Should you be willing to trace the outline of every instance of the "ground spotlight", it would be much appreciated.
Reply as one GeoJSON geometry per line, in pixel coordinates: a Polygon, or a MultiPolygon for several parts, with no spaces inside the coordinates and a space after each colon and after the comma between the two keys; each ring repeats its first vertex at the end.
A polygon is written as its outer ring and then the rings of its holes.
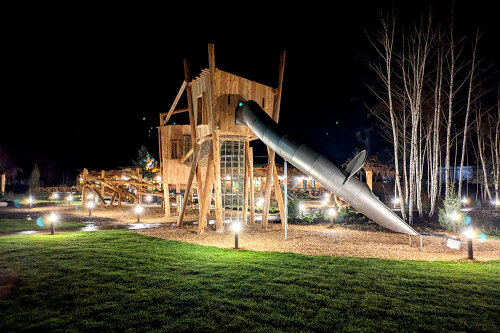
{"type": "Polygon", "coordinates": [[[234,222],[232,225],[232,230],[234,231],[235,235],[235,249],[238,249],[238,243],[239,237],[238,235],[241,229],[241,223],[239,222],[234,222]]]}

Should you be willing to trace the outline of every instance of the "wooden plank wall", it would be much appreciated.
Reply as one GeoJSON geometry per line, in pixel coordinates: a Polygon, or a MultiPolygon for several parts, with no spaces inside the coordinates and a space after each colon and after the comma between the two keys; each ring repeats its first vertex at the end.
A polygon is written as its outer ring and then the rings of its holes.
{"type": "MultiPolygon", "coordinates": [[[[216,99],[216,110],[219,114],[220,120],[220,135],[240,135],[249,136],[254,135],[247,126],[235,125],[235,110],[238,103],[243,100],[254,100],[272,117],[274,101],[274,90],[273,88],[238,76],[216,68],[214,86],[214,92],[216,99]]],[[[193,106],[195,118],[198,118],[198,97],[202,96],[208,92],[208,79],[207,72],[203,72],[200,76],[191,82],[193,94],[193,106]]],[[[203,137],[210,134],[211,116],[207,114],[207,120],[205,125],[197,125],[197,131],[198,137],[203,137]]]]}
{"type": "MultiPolygon", "coordinates": [[[[186,184],[190,173],[190,167],[181,162],[182,158],[182,142],[184,135],[190,135],[190,125],[167,125],[160,127],[162,159],[162,169],[163,173],[162,178],[165,184],[175,185],[176,184],[186,184]],[[178,159],[172,159],[172,141],[175,140],[179,142],[179,152],[178,159]]],[[[207,167],[201,167],[202,173],[207,167]]]]}

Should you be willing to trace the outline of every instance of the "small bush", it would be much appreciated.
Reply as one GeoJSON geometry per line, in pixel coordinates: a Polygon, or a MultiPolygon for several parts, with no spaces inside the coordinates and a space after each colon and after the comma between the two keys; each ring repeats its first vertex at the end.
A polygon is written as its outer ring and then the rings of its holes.
{"type": "Polygon", "coordinates": [[[439,223],[444,229],[449,231],[458,232],[464,228],[466,219],[464,214],[460,212],[461,205],[461,201],[456,192],[453,183],[451,183],[448,192],[448,198],[443,201],[443,208],[439,208],[439,223]],[[451,217],[456,214],[456,221],[451,217]]]}
{"type": "Polygon", "coordinates": [[[288,201],[288,214],[289,218],[294,219],[296,219],[300,212],[299,210],[300,200],[297,198],[295,198],[288,201]]]}

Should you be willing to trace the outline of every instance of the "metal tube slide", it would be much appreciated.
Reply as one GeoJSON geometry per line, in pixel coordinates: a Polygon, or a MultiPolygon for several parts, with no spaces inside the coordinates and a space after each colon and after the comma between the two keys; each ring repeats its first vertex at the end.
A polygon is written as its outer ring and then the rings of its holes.
{"type": "Polygon", "coordinates": [[[333,193],[347,202],[358,211],[380,225],[394,231],[411,235],[419,235],[413,228],[406,223],[390,209],[377,199],[367,185],[354,177],[350,177],[346,182],[347,173],[336,167],[329,159],[318,153],[308,146],[297,141],[284,132],[255,101],[240,102],[236,110],[236,123],[246,125],[252,130],[254,134],[270,148],[285,159],[290,162],[303,172],[317,181],[333,193]]]}

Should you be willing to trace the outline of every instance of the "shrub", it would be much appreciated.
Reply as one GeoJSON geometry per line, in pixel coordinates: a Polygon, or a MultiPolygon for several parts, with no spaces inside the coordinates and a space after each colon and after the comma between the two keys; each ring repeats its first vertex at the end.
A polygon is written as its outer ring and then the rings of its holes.
{"type": "Polygon", "coordinates": [[[293,198],[295,199],[290,199],[288,202],[288,214],[289,218],[294,219],[298,216],[300,212],[299,210],[300,200],[297,198],[293,198]]]}
{"type": "Polygon", "coordinates": [[[439,222],[442,227],[446,230],[455,232],[459,231],[465,227],[465,215],[460,212],[461,205],[461,201],[456,192],[453,183],[451,183],[448,192],[448,198],[443,201],[443,208],[439,208],[439,222]],[[451,218],[454,215],[456,215],[456,219],[451,218]]]}

